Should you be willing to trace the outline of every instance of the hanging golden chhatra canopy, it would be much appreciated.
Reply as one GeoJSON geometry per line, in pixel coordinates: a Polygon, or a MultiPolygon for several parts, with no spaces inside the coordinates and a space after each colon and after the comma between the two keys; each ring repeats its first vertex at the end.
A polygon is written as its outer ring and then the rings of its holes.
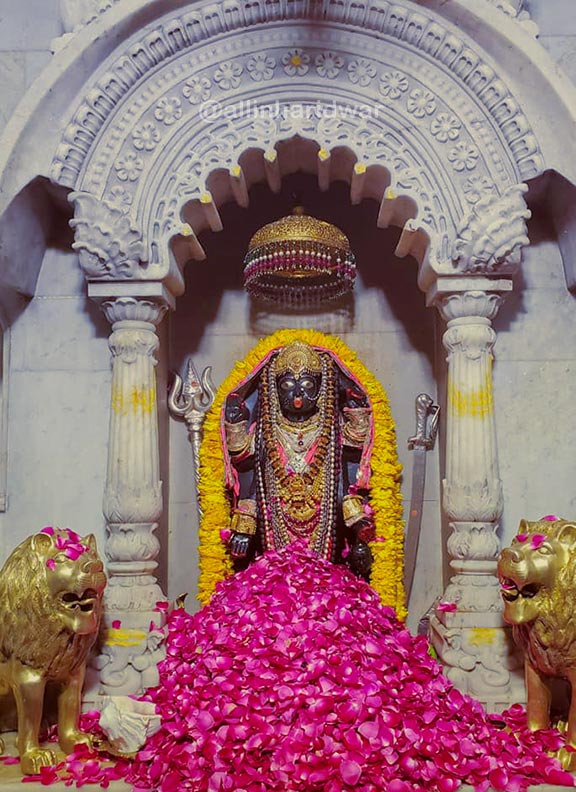
{"type": "Polygon", "coordinates": [[[259,229],[250,241],[248,253],[245,258],[244,284],[248,293],[260,299],[293,308],[309,308],[339,298],[353,289],[356,273],[355,259],[346,235],[332,224],[304,214],[297,208],[295,214],[284,217],[259,229]]]}

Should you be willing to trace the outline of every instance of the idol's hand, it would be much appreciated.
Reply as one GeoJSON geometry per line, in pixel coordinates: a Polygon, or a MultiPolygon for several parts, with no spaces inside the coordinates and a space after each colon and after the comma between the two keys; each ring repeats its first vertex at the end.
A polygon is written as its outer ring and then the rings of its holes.
{"type": "Polygon", "coordinates": [[[372,567],[373,557],[370,548],[366,542],[359,540],[351,548],[348,560],[351,570],[361,578],[368,579],[372,567]]]}
{"type": "Polygon", "coordinates": [[[225,409],[225,418],[228,423],[238,423],[249,419],[250,414],[245,402],[239,394],[235,393],[230,393],[226,400],[225,409]]]}
{"type": "Polygon", "coordinates": [[[234,559],[244,559],[248,555],[253,538],[249,535],[237,533],[233,533],[229,543],[230,556],[234,559]]]}
{"type": "Polygon", "coordinates": [[[357,541],[361,541],[367,543],[375,539],[375,527],[374,522],[371,516],[364,516],[353,525],[357,541]]]}

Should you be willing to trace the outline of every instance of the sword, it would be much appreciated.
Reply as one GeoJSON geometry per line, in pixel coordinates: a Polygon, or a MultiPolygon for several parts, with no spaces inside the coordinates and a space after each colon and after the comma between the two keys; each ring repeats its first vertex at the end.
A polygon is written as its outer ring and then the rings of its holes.
{"type": "Polygon", "coordinates": [[[426,473],[426,454],[434,445],[438,429],[439,407],[428,394],[422,393],[416,399],[416,434],[408,440],[408,448],[414,452],[413,463],[412,487],[409,516],[405,539],[405,571],[404,578],[407,603],[409,601],[413,585],[420,534],[426,473]]]}

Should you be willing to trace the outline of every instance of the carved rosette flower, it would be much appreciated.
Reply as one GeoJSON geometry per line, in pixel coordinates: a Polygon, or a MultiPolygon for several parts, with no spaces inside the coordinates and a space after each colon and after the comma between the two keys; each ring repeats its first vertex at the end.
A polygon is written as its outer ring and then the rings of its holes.
{"type": "Polygon", "coordinates": [[[143,169],[144,165],[143,159],[140,156],[133,152],[127,152],[115,162],[114,166],[118,177],[122,181],[136,181],[139,177],[143,169]]]}
{"type": "Polygon", "coordinates": [[[407,110],[417,118],[423,118],[427,115],[432,115],[436,109],[436,99],[433,93],[425,89],[415,88],[410,93],[407,102],[407,110]]]}
{"type": "Polygon", "coordinates": [[[88,193],[74,192],[69,197],[75,208],[75,217],[69,222],[75,233],[75,240],[72,246],[79,255],[79,262],[86,276],[92,278],[112,277],[117,278],[129,278],[134,276],[145,259],[145,251],[141,234],[131,223],[129,216],[118,207],[106,201],[100,201],[88,193]]]}
{"type": "Polygon", "coordinates": [[[363,58],[359,58],[351,62],[348,67],[348,76],[351,82],[364,87],[368,86],[371,81],[376,75],[376,69],[371,61],[363,58]]]}
{"type": "Polygon", "coordinates": [[[182,89],[183,96],[187,99],[190,104],[195,105],[208,100],[211,94],[211,80],[206,76],[194,76],[187,80],[182,89]]]}
{"type": "Polygon", "coordinates": [[[492,181],[486,177],[476,178],[469,177],[463,185],[463,191],[466,199],[469,204],[474,205],[481,199],[483,195],[490,195],[493,199],[496,194],[496,187],[492,181]]]}
{"type": "Polygon", "coordinates": [[[265,54],[257,54],[248,59],[246,66],[246,69],[251,79],[256,82],[269,81],[272,77],[276,62],[274,58],[265,54]]]}
{"type": "Polygon", "coordinates": [[[337,77],[341,70],[344,64],[344,59],[336,53],[331,51],[326,51],[317,55],[315,61],[316,70],[319,76],[323,78],[333,79],[337,77]]]}
{"type": "Polygon", "coordinates": [[[457,143],[453,149],[449,152],[448,157],[455,171],[460,172],[465,170],[472,171],[476,166],[479,155],[478,149],[474,146],[468,143],[462,141],[457,143]]]}
{"type": "Polygon", "coordinates": [[[293,48],[283,55],[282,62],[285,73],[289,76],[303,76],[309,71],[310,56],[301,49],[303,48],[293,48]]]}
{"type": "Polygon", "coordinates": [[[396,71],[387,72],[381,75],[379,89],[380,93],[387,98],[395,100],[400,98],[402,94],[406,92],[409,86],[408,80],[402,72],[394,70],[396,71]]]}
{"type": "Polygon", "coordinates": [[[124,187],[120,185],[114,185],[110,191],[110,202],[115,204],[122,208],[126,208],[132,205],[133,198],[131,193],[124,187]]]}
{"type": "Polygon", "coordinates": [[[529,244],[526,223],[531,214],[523,197],[528,188],[525,184],[511,186],[500,198],[490,194],[484,194],[459,225],[457,238],[453,246],[452,261],[458,271],[466,273],[480,273],[509,272],[514,270],[521,261],[521,248],[529,244]]]}
{"type": "Polygon", "coordinates": [[[214,80],[221,90],[228,90],[237,88],[239,86],[243,69],[242,65],[236,61],[227,61],[222,63],[221,63],[214,73],[214,80]]]}
{"type": "Polygon", "coordinates": [[[152,122],[147,121],[133,130],[132,135],[134,148],[138,150],[153,151],[160,140],[160,133],[156,127],[152,122]]]}
{"type": "Polygon", "coordinates": [[[154,112],[155,119],[167,126],[170,126],[177,122],[182,116],[182,108],[180,99],[174,95],[170,97],[162,97],[157,103],[154,112]]]}
{"type": "Polygon", "coordinates": [[[437,141],[443,143],[449,140],[454,141],[459,137],[461,126],[461,122],[453,115],[449,113],[438,113],[436,117],[432,119],[430,128],[431,134],[435,137],[437,141]]]}

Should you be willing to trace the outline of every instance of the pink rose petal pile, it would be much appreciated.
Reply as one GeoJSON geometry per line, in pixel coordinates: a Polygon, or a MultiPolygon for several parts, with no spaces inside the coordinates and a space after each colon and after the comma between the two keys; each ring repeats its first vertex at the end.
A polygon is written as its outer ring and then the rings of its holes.
{"type": "Polygon", "coordinates": [[[350,789],[366,792],[452,792],[464,781],[483,791],[489,788],[518,792],[535,783],[574,785],[573,777],[544,752],[557,749],[563,742],[555,731],[529,733],[522,707],[513,707],[505,717],[518,736],[502,729],[502,721],[489,717],[478,703],[459,693],[442,674],[440,666],[429,655],[426,639],[413,637],[396,620],[392,610],[381,606],[375,592],[343,567],[324,562],[296,545],[280,553],[270,553],[219,586],[210,604],[193,617],[179,609],[170,615],[167,659],[161,664],[161,684],[146,697],[156,703],[164,725],[137,756],[127,777],[136,790],[160,792],[263,792],[282,789],[303,792],[339,792],[350,789]]]}

